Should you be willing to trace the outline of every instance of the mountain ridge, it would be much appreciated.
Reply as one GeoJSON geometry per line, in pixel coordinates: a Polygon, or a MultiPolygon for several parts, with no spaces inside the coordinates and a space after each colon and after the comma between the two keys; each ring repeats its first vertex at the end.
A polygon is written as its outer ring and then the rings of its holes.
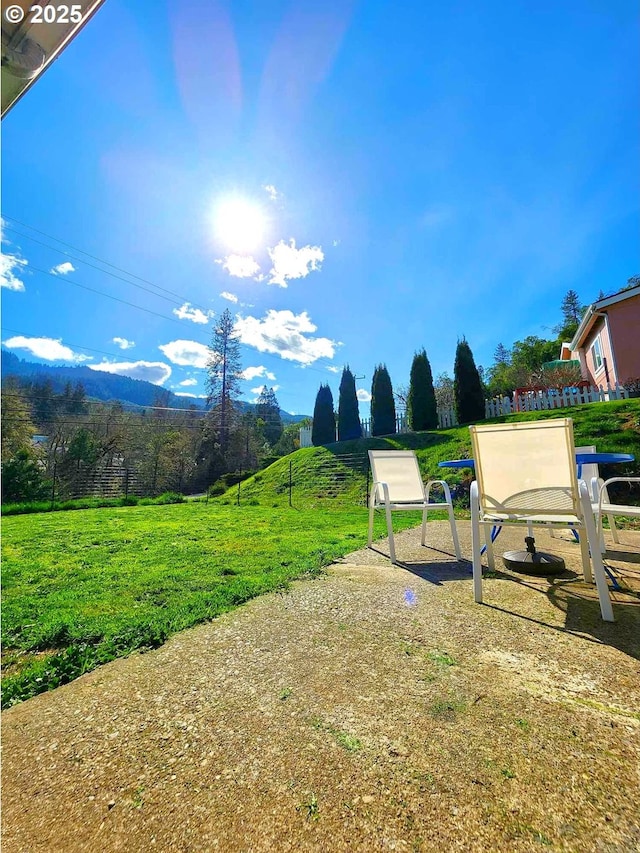
{"type": "MultiPolygon", "coordinates": [[[[10,376],[33,381],[51,380],[56,393],[62,392],[67,382],[75,383],[81,382],[87,395],[105,402],[115,400],[133,405],[150,406],[156,402],[159,395],[166,396],[166,405],[170,408],[183,408],[193,405],[199,409],[205,409],[204,401],[197,398],[181,396],[168,389],[143,380],[100,371],[96,371],[84,366],[51,365],[40,362],[27,361],[2,348],[1,353],[1,374],[3,381],[10,376]]],[[[305,415],[295,415],[280,409],[281,416],[283,423],[295,423],[309,417],[305,415]]],[[[256,405],[247,401],[239,400],[240,405],[244,412],[250,410],[256,405]]]]}

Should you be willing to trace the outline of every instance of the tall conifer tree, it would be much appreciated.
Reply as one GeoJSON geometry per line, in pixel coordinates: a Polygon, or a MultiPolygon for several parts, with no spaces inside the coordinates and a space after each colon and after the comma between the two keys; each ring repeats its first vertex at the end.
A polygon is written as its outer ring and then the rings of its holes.
{"type": "Polygon", "coordinates": [[[485,403],[483,386],[474,359],[472,352],[464,336],[457,345],[454,368],[454,394],[456,415],[459,423],[464,424],[485,419],[485,403]]]}
{"type": "Polygon", "coordinates": [[[359,415],[359,410],[355,384],[355,379],[347,364],[343,371],[339,392],[338,419],[338,440],[341,441],[361,438],[362,430],[359,415]]]}
{"type": "Polygon", "coordinates": [[[322,384],[317,394],[314,407],[312,431],[312,445],[319,446],[335,442],[336,438],[336,431],[335,418],[332,393],[328,385],[322,384]]]}
{"type": "Polygon", "coordinates": [[[410,385],[407,403],[407,415],[410,429],[416,431],[436,429],[438,425],[438,414],[431,367],[425,350],[423,349],[415,354],[410,372],[410,385]]]}
{"type": "Polygon", "coordinates": [[[391,381],[386,365],[381,364],[377,366],[374,372],[372,383],[371,416],[371,432],[372,436],[395,434],[397,430],[395,405],[391,381]]]}
{"type": "Polygon", "coordinates": [[[225,453],[228,445],[229,433],[234,413],[234,404],[238,396],[239,382],[242,377],[240,355],[240,348],[234,328],[234,322],[230,311],[226,308],[213,328],[212,341],[208,348],[207,373],[206,385],[208,393],[207,402],[212,406],[211,415],[219,437],[220,450],[225,453]]]}

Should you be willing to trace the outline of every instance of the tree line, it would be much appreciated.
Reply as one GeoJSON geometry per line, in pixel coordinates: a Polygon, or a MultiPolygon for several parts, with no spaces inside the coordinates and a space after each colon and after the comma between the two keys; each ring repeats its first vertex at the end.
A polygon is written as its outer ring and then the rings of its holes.
{"type": "MultiPolygon", "coordinates": [[[[507,348],[500,342],[495,350],[493,362],[487,370],[476,363],[468,342],[462,337],[456,348],[453,378],[442,372],[434,381],[426,351],[422,349],[414,355],[408,388],[399,385],[394,391],[386,364],[376,365],[371,388],[371,436],[393,435],[396,431],[396,408],[404,410],[409,428],[414,431],[438,428],[438,410],[453,410],[460,425],[485,418],[485,399],[497,396],[512,396],[516,389],[526,387],[561,388],[570,387],[581,381],[580,365],[570,360],[566,364],[550,363],[558,362],[561,344],[572,341],[586,310],[575,290],[569,289],[560,304],[561,321],[552,329],[553,337],[548,339],[531,335],[507,348]]],[[[312,442],[316,446],[336,441],[360,437],[362,432],[358,411],[358,403],[353,375],[347,365],[343,372],[339,390],[338,411],[334,412],[333,396],[328,384],[320,385],[314,408],[312,442]]],[[[640,276],[630,277],[622,291],[640,284],[640,276]]],[[[602,290],[597,299],[605,298],[602,290]]]]}
{"type": "Polygon", "coordinates": [[[67,382],[62,391],[56,391],[51,378],[9,377],[5,380],[2,397],[2,501],[40,501],[54,493],[61,498],[80,496],[103,486],[108,474],[113,478],[119,473],[143,494],[156,495],[168,491],[187,493],[204,492],[215,483],[218,491],[299,446],[299,424],[283,425],[274,389],[263,386],[254,406],[250,408],[239,401],[239,384],[243,373],[231,312],[225,311],[213,329],[207,364],[207,410],[188,404],[182,410],[169,406],[169,392],[158,389],[151,405],[136,406],[114,401],[106,402],[88,398],[82,382],[67,382]]]}
{"type": "MultiPolygon", "coordinates": [[[[435,382],[425,348],[413,354],[408,392],[403,387],[394,392],[387,365],[383,363],[376,366],[373,374],[370,405],[371,409],[370,432],[372,436],[383,436],[395,434],[397,430],[397,407],[405,410],[409,428],[414,431],[434,429],[438,427],[438,408],[454,408],[459,424],[483,419],[485,415],[485,396],[483,384],[470,347],[464,337],[457,343],[453,381],[444,373],[435,382]]],[[[322,383],[317,393],[314,407],[311,442],[315,446],[341,441],[361,438],[362,429],[354,377],[348,365],[343,370],[339,390],[338,408],[335,412],[333,396],[328,384],[322,383]]]]}

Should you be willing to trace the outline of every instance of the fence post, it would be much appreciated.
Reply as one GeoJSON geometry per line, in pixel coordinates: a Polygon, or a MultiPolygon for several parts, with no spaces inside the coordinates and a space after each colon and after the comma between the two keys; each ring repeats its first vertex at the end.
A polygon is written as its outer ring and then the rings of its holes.
{"type": "Polygon", "coordinates": [[[53,508],[55,501],[55,494],[56,478],[57,464],[58,463],[54,462],[53,471],[52,489],[51,496],[51,508],[53,508]]]}
{"type": "Polygon", "coordinates": [[[292,507],[292,461],[290,458],[289,465],[289,506],[292,507]]]}

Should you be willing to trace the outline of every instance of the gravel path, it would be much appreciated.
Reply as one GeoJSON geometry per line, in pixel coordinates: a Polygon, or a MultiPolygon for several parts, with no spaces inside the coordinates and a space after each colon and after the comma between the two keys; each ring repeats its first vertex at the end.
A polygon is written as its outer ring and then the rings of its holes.
{"type": "MultiPolygon", "coordinates": [[[[429,525],[434,549],[421,549],[417,530],[397,536],[398,553],[406,565],[394,568],[382,554],[365,550],[349,556],[318,580],[295,582],[288,593],[269,594],[209,623],[179,634],[160,649],[111,663],[63,687],[10,709],[3,714],[3,848],[6,853],[45,851],[379,851],[637,851],[640,847],[639,789],[640,779],[640,604],[637,593],[615,593],[616,624],[603,624],[593,591],[571,576],[551,583],[508,574],[485,581],[486,607],[473,604],[469,565],[454,560],[445,522],[429,525]]],[[[565,555],[569,567],[580,565],[575,544],[541,536],[537,546],[565,555]]],[[[625,558],[632,579],[639,571],[637,548],[625,558]]],[[[521,546],[521,532],[503,534],[505,548],[521,546]]],[[[460,523],[463,552],[470,553],[468,524],[460,523]]],[[[627,533],[626,540],[640,545],[640,533],[627,533]]]]}

